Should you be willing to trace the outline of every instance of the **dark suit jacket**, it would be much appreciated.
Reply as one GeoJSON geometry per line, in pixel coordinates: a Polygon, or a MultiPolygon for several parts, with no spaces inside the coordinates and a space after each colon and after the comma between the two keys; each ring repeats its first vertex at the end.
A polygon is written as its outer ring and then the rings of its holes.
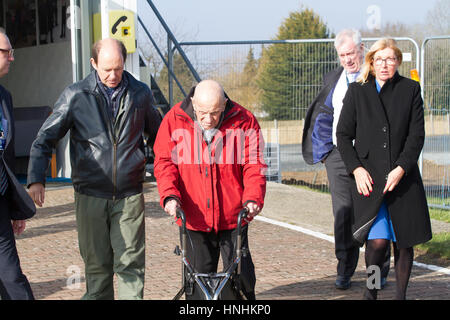
{"type": "Polygon", "coordinates": [[[35,215],[36,209],[34,203],[24,188],[16,178],[14,173],[15,169],[14,165],[15,161],[14,139],[15,131],[13,112],[13,106],[10,93],[0,85],[0,96],[2,109],[4,117],[8,120],[8,134],[4,152],[2,157],[0,158],[7,172],[9,180],[9,184],[7,192],[4,196],[8,197],[10,218],[14,220],[24,220],[30,218],[35,215]]]}
{"type": "Polygon", "coordinates": [[[310,164],[314,164],[326,158],[329,153],[333,148],[332,136],[333,118],[333,111],[332,98],[335,87],[343,71],[343,67],[340,67],[324,75],[322,88],[318,95],[308,108],[304,124],[302,140],[302,154],[306,163],[310,164]]]}
{"type": "Polygon", "coordinates": [[[387,205],[392,221],[399,248],[411,247],[431,239],[431,229],[427,203],[423,185],[417,162],[424,143],[425,134],[424,127],[423,102],[419,83],[403,77],[396,73],[393,78],[386,82],[378,95],[374,77],[370,75],[367,84],[351,83],[343,102],[343,106],[337,128],[337,136],[338,148],[350,175],[357,167],[362,166],[369,172],[374,182],[373,191],[369,197],[359,194],[354,182],[351,187],[354,209],[353,234],[356,240],[363,244],[384,198],[387,205]],[[394,190],[383,195],[383,191],[389,172],[399,165],[405,170],[405,174],[394,190]]]}

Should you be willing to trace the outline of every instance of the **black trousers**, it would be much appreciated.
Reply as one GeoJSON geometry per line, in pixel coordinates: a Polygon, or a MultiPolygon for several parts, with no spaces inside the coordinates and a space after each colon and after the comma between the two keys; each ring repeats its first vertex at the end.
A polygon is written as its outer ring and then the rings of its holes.
{"type": "Polygon", "coordinates": [[[9,211],[8,198],[7,193],[4,197],[0,195],[0,295],[2,300],[35,300],[29,283],[26,277],[22,272],[16,246],[15,237],[13,231],[9,211]]]}
{"type": "MultiPolygon", "coordinates": [[[[196,272],[203,273],[214,273],[218,271],[219,258],[221,254],[223,265],[223,270],[225,270],[232,264],[235,257],[235,246],[237,229],[220,231],[216,234],[214,231],[210,233],[188,230],[186,250],[186,258],[193,267],[196,272]]],[[[240,285],[241,289],[248,300],[255,300],[255,293],[254,293],[256,281],[255,270],[248,244],[248,226],[242,227],[242,248],[247,248],[246,253],[241,260],[241,266],[240,285]]],[[[192,294],[186,294],[186,299],[191,300],[200,300],[204,299],[201,291],[198,287],[193,286],[192,294]]],[[[181,228],[180,230],[180,238],[181,236],[181,228]]]]}
{"type": "MultiPolygon", "coordinates": [[[[355,183],[347,172],[345,165],[337,148],[334,148],[325,160],[325,165],[329,182],[333,210],[334,220],[335,254],[338,261],[337,270],[338,277],[343,277],[347,278],[353,276],[355,270],[357,266],[359,257],[359,246],[353,239],[351,227],[352,221],[353,208],[351,193],[351,184],[355,183]]],[[[388,250],[384,264],[381,273],[381,277],[387,277],[389,271],[390,261],[390,250],[388,250]]]]}

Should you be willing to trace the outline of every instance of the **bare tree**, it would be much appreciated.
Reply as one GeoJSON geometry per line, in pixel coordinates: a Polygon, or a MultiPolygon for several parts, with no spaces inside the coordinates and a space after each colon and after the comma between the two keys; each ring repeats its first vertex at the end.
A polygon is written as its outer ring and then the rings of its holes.
{"type": "Polygon", "coordinates": [[[439,0],[431,10],[427,14],[425,27],[428,32],[434,35],[446,35],[450,34],[450,1],[446,0],[439,0]]]}

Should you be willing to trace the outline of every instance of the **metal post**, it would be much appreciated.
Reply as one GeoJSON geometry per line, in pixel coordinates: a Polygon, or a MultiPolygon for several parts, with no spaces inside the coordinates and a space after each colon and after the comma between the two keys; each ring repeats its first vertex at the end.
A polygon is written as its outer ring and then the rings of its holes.
{"type": "Polygon", "coordinates": [[[102,35],[102,39],[108,38],[109,36],[109,0],[101,0],[100,4],[101,8],[101,25],[102,35]]]}
{"type": "MultiPolygon", "coordinates": [[[[425,84],[425,45],[428,41],[427,37],[423,42],[421,46],[421,48],[420,55],[421,53],[420,62],[420,79],[421,91],[422,99],[424,104],[423,107],[425,111],[425,101],[426,103],[425,96],[425,90],[424,92],[425,84]]],[[[422,150],[419,157],[419,170],[422,177],[423,175],[423,148],[422,150]]]]}
{"type": "Polygon", "coordinates": [[[81,80],[82,76],[82,61],[81,38],[80,5],[80,0],[70,0],[70,15],[71,37],[72,59],[73,81],[74,82],[81,80]]]}
{"type": "Polygon", "coordinates": [[[170,38],[170,36],[167,37],[168,61],[168,82],[169,106],[173,106],[173,81],[172,77],[173,69],[173,59],[172,42],[170,38]]]}
{"type": "Polygon", "coordinates": [[[280,145],[278,128],[278,124],[277,119],[274,119],[275,134],[277,150],[276,148],[276,156],[277,162],[276,160],[277,166],[277,182],[280,183],[281,183],[281,163],[280,156],[281,158],[280,145]]]}
{"type": "MultiPolygon", "coordinates": [[[[40,44],[40,30],[39,15],[39,11],[38,0],[35,0],[35,12],[36,30],[36,45],[39,46],[40,44]]],[[[4,10],[6,13],[6,8],[4,10]]],[[[3,20],[6,21],[6,20],[7,19],[3,20]]]]}
{"type": "Polygon", "coordinates": [[[450,111],[447,111],[447,117],[448,129],[448,133],[450,136],[450,111]]]}
{"type": "Polygon", "coordinates": [[[171,68],[169,68],[168,61],[167,63],[166,59],[159,48],[157,44],[147,29],[145,25],[138,15],[138,20],[145,33],[148,37],[149,39],[152,43],[159,56],[166,67],[169,73],[170,74],[180,90],[183,94],[185,96],[187,95],[182,86],[174,74],[171,68]]]}

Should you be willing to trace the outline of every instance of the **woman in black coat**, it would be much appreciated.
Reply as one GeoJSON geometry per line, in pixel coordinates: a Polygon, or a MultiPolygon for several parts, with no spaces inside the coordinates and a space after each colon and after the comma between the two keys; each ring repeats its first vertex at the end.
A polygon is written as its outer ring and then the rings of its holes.
{"type": "MultiPolygon", "coordinates": [[[[343,102],[343,107],[337,127],[337,145],[348,171],[354,177],[355,183],[352,189],[352,196],[354,204],[354,218],[352,224],[353,237],[362,245],[366,243],[365,259],[368,270],[370,266],[377,266],[381,269],[388,246],[393,240],[397,289],[396,299],[405,299],[407,287],[413,262],[413,246],[431,239],[431,228],[425,192],[417,163],[424,141],[424,126],[423,105],[419,83],[399,75],[397,70],[402,61],[402,54],[392,39],[380,39],[373,45],[365,58],[365,63],[357,82],[350,85],[343,102]]],[[[376,281],[363,292],[366,299],[376,299],[379,282],[376,281]]]]}

